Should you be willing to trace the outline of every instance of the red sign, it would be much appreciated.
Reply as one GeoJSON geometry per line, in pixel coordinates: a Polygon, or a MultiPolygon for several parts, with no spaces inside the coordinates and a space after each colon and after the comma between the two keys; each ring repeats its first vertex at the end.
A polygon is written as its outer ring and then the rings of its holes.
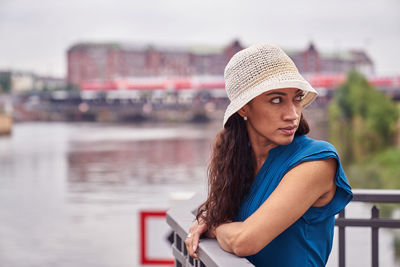
{"type": "Polygon", "coordinates": [[[173,265],[174,261],[172,255],[172,250],[171,245],[167,239],[168,233],[171,233],[172,231],[169,227],[166,222],[166,211],[140,211],[140,242],[141,240],[140,249],[140,260],[141,264],[162,265],[173,265]]]}

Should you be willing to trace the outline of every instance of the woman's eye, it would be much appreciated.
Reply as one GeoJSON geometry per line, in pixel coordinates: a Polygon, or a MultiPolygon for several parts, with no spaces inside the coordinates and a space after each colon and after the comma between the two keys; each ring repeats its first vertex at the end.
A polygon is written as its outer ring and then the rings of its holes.
{"type": "Polygon", "coordinates": [[[301,95],[297,95],[295,99],[297,100],[295,101],[299,101],[303,100],[303,99],[305,95],[306,94],[299,94],[301,95]]]}
{"type": "Polygon", "coordinates": [[[281,98],[279,97],[271,99],[271,103],[278,104],[281,102],[281,98]]]}

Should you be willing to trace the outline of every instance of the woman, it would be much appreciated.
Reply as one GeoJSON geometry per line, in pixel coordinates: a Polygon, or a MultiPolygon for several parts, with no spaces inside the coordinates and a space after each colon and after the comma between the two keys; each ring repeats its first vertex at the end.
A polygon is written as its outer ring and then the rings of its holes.
{"type": "Polygon", "coordinates": [[[191,256],[197,258],[196,250],[202,233],[217,240],[223,250],[241,256],[246,256],[255,266],[325,266],[332,246],[334,222],[334,215],[341,211],[353,197],[334,146],[326,142],[314,140],[305,136],[309,131],[308,125],[302,114],[302,110],[314,100],[318,94],[299,73],[291,59],[277,46],[261,44],[252,46],[235,54],[225,68],[226,91],[231,102],[227,108],[224,119],[224,129],[217,135],[209,168],[209,197],[198,209],[197,220],[191,228],[185,241],[188,252],[191,256]]]}

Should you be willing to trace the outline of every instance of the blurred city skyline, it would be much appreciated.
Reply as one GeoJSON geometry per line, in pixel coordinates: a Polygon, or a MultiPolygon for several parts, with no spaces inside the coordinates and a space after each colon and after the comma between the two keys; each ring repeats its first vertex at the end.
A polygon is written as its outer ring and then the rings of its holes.
{"type": "Polygon", "coordinates": [[[270,42],[289,49],[305,49],[312,40],[320,52],[338,52],[350,49],[364,49],[375,63],[375,70],[378,75],[400,74],[400,15],[400,2],[395,0],[373,1],[345,1],[323,2],[315,0],[270,2],[253,0],[237,3],[225,0],[196,2],[179,0],[161,1],[138,1],[108,0],[100,1],[88,0],[54,1],[0,0],[0,70],[32,71],[42,75],[66,77],[66,52],[69,47],[78,42],[118,42],[145,45],[159,45],[183,47],[200,45],[221,47],[238,38],[244,46],[259,42],[270,42]]]}

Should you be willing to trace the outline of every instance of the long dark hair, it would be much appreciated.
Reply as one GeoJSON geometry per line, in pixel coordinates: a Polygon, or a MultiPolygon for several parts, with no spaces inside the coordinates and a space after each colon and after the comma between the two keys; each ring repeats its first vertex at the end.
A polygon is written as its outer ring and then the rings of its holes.
{"type": "MultiPolygon", "coordinates": [[[[225,126],[225,128],[218,133],[215,140],[208,168],[208,199],[198,208],[197,219],[202,218],[209,228],[216,227],[221,224],[233,220],[237,213],[240,205],[248,193],[255,176],[255,167],[256,165],[255,156],[249,143],[249,139],[245,122],[239,114],[236,113],[230,117],[225,126]]],[[[299,125],[295,135],[303,135],[309,133],[309,126],[302,114],[299,125]]]]}

